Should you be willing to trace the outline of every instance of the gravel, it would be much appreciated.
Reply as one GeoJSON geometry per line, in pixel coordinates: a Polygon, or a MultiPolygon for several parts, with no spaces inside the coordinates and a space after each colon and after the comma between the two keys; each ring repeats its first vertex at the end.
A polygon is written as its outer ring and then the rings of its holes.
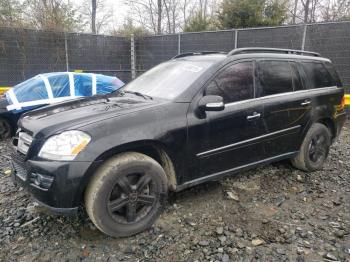
{"type": "Polygon", "coordinates": [[[207,183],[170,196],[167,206],[160,218],[150,230],[129,238],[113,238],[105,236],[96,229],[83,210],[71,217],[57,216],[48,213],[34,202],[23,189],[14,187],[9,176],[9,163],[8,158],[10,150],[6,142],[0,142],[0,261],[74,261],[78,260],[93,261],[99,260],[108,261],[236,261],[350,261],[350,122],[345,127],[339,140],[333,145],[327,162],[323,170],[309,174],[296,170],[286,161],[269,165],[236,175],[218,182],[207,183]]]}

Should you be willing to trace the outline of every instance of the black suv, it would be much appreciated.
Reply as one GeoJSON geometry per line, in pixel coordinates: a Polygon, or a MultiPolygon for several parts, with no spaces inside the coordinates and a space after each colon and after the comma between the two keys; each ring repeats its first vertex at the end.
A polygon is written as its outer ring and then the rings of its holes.
{"type": "Polygon", "coordinates": [[[159,215],[168,191],[177,191],[206,181],[218,179],[226,175],[283,159],[290,159],[295,167],[307,171],[313,171],[322,168],[331,144],[338,135],[345,120],[344,93],[340,80],[330,61],[316,53],[285,49],[246,48],[232,50],[229,54],[209,52],[189,53],[180,55],[151,69],[115,93],[53,105],[27,113],[19,121],[19,128],[13,143],[15,151],[12,157],[14,179],[29,190],[39,202],[56,211],[65,212],[75,211],[83,203],[88,214],[98,229],[111,236],[128,236],[142,231],[151,226],[159,215]]]}

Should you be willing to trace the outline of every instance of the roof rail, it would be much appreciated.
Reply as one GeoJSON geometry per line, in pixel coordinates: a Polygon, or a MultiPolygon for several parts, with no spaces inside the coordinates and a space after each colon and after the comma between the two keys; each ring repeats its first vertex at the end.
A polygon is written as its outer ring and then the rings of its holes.
{"type": "Polygon", "coordinates": [[[320,55],[319,53],[306,51],[290,49],[269,48],[257,47],[253,47],[251,48],[241,48],[235,49],[229,52],[228,55],[229,56],[240,54],[251,53],[261,52],[264,53],[280,53],[287,54],[306,55],[319,57],[320,55]]]}
{"type": "Polygon", "coordinates": [[[214,54],[227,54],[227,52],[219,51],[199,51],[195,52],[190,52],[182,53],[171,58],[173,59],[189,56],[199,55],[214,54]]]}

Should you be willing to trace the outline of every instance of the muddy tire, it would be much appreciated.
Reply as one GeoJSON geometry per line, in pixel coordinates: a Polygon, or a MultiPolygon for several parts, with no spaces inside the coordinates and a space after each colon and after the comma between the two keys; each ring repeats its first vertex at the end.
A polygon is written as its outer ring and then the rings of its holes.
{"type": "Polygon", "coordinates": [[[151,226],[161,213],[167,194],[167,177],[162,167],[153,159],[143,154],[132,152],[120,154],[108,160],[96,171],[85,192],[85,200],[86,210],[90,218],[97,228],[106,234],[115,237],[122,237],[134,235],[145,230],[151,226]]]}
{"type": "Polygon", "coordinates": [[[310,172],[322,169],[324,163],[328,155],[331,143],[331,134],[329,129],[325,125],[318,123],[316,123],[311,126],[304,139],[299,152],[297,156],[293,158],[291,162],[295,167],[304,171],[310,172]]]}
{"type": "Polygon", "coordinates": [[[7,119],[0,117],[0,140],[6,139],[11,137],[12,133],[12,129],[11,125],[7,119]]]}

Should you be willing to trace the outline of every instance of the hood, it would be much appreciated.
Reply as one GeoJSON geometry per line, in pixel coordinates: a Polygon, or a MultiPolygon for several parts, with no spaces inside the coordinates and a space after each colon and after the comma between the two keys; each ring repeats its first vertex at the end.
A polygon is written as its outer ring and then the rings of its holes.
{"type": "Polygon", "coordinates": [[[19,121],[19,127],[30,132],[32,136],[39,138],[48,134],[58,133],[58,132],[69,129],[75,129],[89,124],[141,110],[158,105],[161,101],[138,99],[131,97],[120,97],[114,96],[110,97],[106,96],[98,96],[96,97],[84,98],[72,101],[66,102],[44,107],[24,114],[19,121]]]}

